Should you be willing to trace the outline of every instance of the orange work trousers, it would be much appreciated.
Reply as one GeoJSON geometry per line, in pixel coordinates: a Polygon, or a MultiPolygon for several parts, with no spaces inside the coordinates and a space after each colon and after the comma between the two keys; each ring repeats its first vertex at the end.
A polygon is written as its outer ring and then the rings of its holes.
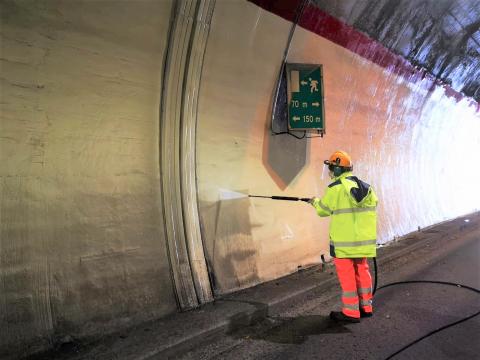
{"type": "Polygon", "coordinates": [[[372,281],[369,269],[367,258],[334,258],[337,274],[342,290],[342,312],[346,315],[351,317],[360,318],[360,308],[365,312],[370,313],[373,311],[372,302],[372,281]]]}

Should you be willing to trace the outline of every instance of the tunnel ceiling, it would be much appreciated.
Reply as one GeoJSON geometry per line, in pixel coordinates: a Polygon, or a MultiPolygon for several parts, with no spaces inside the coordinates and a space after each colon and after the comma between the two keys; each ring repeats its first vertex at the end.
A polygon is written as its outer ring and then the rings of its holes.
{"type": "Polygon", "coordinates": [[[333,0],[313,0],[317,7],[348,24],[378,41],[393,52],[407,59],[413,64],[426,69],[430,73],[437,78],[448,84],[455,90],[480,102],[480,0],[474,0],[333,0]]]}

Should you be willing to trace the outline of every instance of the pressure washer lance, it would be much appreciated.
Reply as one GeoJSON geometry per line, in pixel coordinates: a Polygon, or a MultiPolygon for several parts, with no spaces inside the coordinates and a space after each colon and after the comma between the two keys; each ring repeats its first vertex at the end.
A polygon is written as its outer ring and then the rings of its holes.
{"type": "Polygon", "coordinates": [[[310,202],[311,199],[309,198],[290,197],[288,196],[270,196],[252,195],[247,195],[250,197],[262,198],[266,198],[276,200],[296,201],[310,202]]]}

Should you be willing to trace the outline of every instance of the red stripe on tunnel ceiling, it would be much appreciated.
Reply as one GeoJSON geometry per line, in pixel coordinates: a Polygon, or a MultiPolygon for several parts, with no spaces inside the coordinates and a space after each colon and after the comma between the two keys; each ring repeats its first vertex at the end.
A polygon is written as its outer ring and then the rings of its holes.
{"type": "MultiPolygon", "coordinates": [[[[422,69],[417,68],[402,57],[394,53],[377,41],[371,38],[349,25],[330,15],[309,2],[305,7],[298,25],[349,50],[362,57],[390,71],[407,79],[412,82],[416,82],[426,78],[435,85],[444,87],[446,96],[455,98],[458,101],[462,100],[465,96],[448,85],[444,84],[422,69]]],[[[294,21],[297,8],[301,7],[302,0],[248,0],[260,7],[289,21],[294,21]]],[[[480,111],[480,104],[473,99],[469,98],[471,102],[477,105],[477,111],[480,111]]]]}

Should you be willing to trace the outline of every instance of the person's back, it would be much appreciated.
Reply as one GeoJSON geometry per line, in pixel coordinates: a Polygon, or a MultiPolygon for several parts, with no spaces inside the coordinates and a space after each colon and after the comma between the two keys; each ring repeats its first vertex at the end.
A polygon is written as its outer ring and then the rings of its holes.
{"type": "Polygon", "coordinates": [[[376,256],[376,209],[378,198],[370,185],[362,181],[352,174],[353,167],[350,156],[342,151],[336,151],[325,163],[329,168],[331,177],[335,180],[328,187],[322,198],[315,198],[311,201],[319,216],[332,216],[329,233],[330,241],[330,254],[334,259],[339,279],[344,293],[342,297],[343,305],[342,313],[332,312],[331,317],[336,320],[357,322],[360,316],[371,316],[373,310],[371,304],[372,297],[371,290],[371,279],[368,269],[367,258],[376,256]]]}

